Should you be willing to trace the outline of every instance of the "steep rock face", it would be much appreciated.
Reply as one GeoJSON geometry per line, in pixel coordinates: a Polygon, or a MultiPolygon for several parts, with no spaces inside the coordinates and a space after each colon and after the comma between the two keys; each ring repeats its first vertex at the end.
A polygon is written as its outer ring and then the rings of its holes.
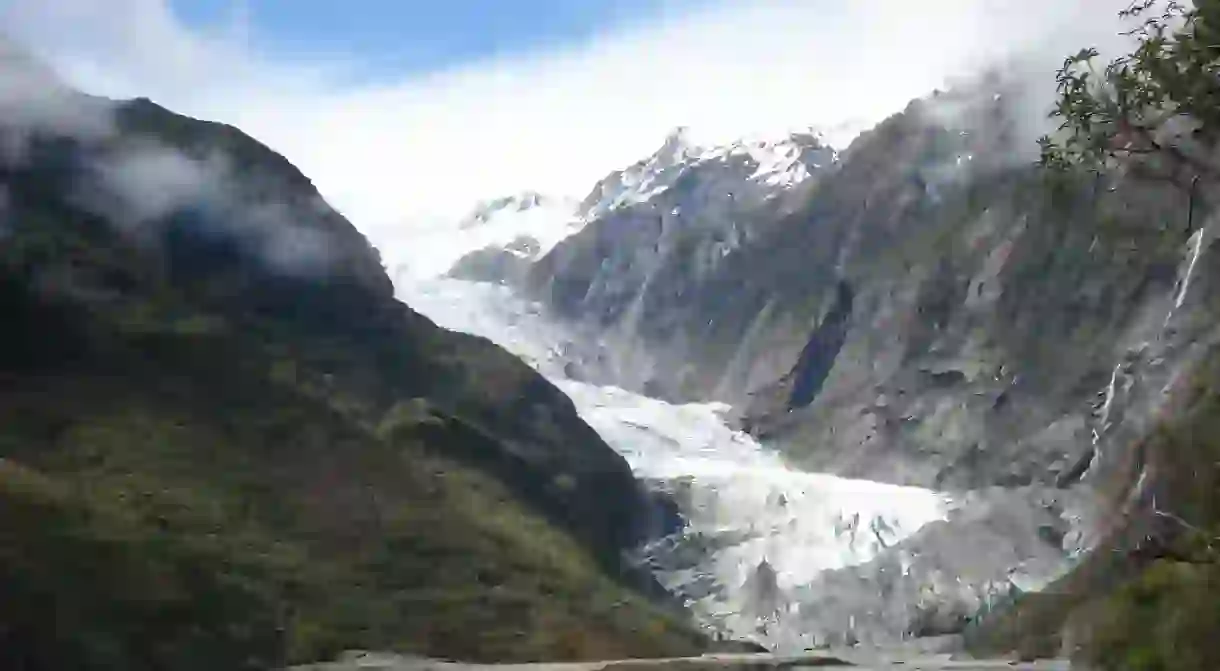
{"type": "Polygon", "coordinates": [[[599,362],[611,381],[667,398],[700,396],[700,366],[682,366],[692,358],[665,356],[683,353],[685,343],[702,338],[703,330],[691,331],[690,321],[709,318],[692,303],[701,299],[703,287],[720,274],[722,264],[735,251],[762,235],[762,229],[793,202],[799,202],[806,182],[835,161],[835,154],[812,135],[797,135],[780,142],[741,143],[710,149],[693,146],[679,130],[650,158],[602,180],[582,205],[588,223],[581,231],[563,240],[533,267],[525,281],[529,291],[545,296],[560,315],[584,322],[596,339],[604,342],[607,361],[599,362]],[[636,342],[648,342],[649,348],[631,347],[636,342]]]}
{"type": "Polygon", "coordinates": [[[270,668],[360,646],[491,661],[680,654],[700,650],[702,638],[636,595],[621,553],[670,523],[635,482],[626,463],[578,417],[570,401],[530,367],[483,339],[443,331],[399,302],[374,250],[286,160],[233,128],[178,116],[145,100],[117,103],[88,97],[1,67],[24,86],[7,88],[0,118],[0,383],[0,659],[17,668],[270,668]]]}
{"type": "Polygon", "coordinates": [[[1213,385],[1217,323],[1214,194],[1201,192],[1193,207],[1186,191],[1141,180],[1124,171],[1053,177],[1033,168],[1028,135],[1021,132],[1022,91],[1000,79],[918,101],[857,139],[833,164],[785,195],[740,215],[749,235],[710,265],[648,250],[649,239],[617,231],[613,212],[559,245],[533,269],[529,288],[602,342],[605,359],[628,363],[608,370],[628,386],[681,399],[715,399],[735,404],[741,425],[809,470],[937,488],[974,503],[859,567],[823,576],[808,592],[815,607],[793,614],[807,631],[883,630],[937,633],[968,627],[973,646],[993,653],[1019,648],[1032,654],[1078,653],[1089,661],[1147,654],[1164,655],[1180,642],[1204,651],[1206,627],[1166,627],[1161,641],[1140,627],[1175,612],[1171,595],[1201,590],[1214,573],[1215,516],[1201,491],[1211,480],[1211,441],[1198,434],[1213,385]],[[886,586],[877,594],[857,590],[861,578],[886,586]]]}
{"type": "MultiPolygon", "coordinates": [[[[748,232],[700,265],[691,255],[655,253],[626,218],[640,206],[598,221],[558,245],[534,270],[532,287],[560,312],[585,322],[615,353],[639,364],[641,376],[624,375],[624,383],[681,398],[713,398],[737,405],[744,426],[815,470],[929,486],[970,488],[990,485],[1067,484],[1079,476],[1091,453],[1097,398],[1126,349],[1147,337],[1147,320],[1171,301],[1187,236],[1185,195],[1109,176],[1088,183],[1051,185],[1019,157],[1029,155],[1007,102],[1022,93],[999,81],[922,100],[859,138],[832,166],[815,174],[801,189],[739,214],[734,229],[748,232]]],[[[690,235],[712,240],[721,230],[699,211],[683,210],[693,222],[690,235]]]]}
{"type": "Polygon", "coordinates": [[[853,294],[847,283],[839,283],[836,301],[808,341],[790,375],[792,379],[791,389],[786,406],[789,411],[808,406],[815,399],[824,384],[845,341],[847,333],[847,323],[852,311],[853,294]]]}

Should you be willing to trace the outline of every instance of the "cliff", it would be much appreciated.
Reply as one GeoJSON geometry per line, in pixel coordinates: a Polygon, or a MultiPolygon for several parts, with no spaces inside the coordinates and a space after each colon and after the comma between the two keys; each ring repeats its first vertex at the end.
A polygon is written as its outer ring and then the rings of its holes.
{"type": "MultiPolygon", "coordinates": [[[[1041,591],[972,624],[972,640],[1056,655],[1061,647],[1091,660],[1170,659],[1168,650],[1188,642],[1199,655],[1209,624],[1140,631],[1143,624],[1187,613],[1173,599],[1211,581],[1213,562],[1196,545],[1216,534],[1207,483],[1214,469],[1201,428],[1208,420],[1217,329],[1215,232],[1206,192],[1193,203],[1186,191],[1117,170],[1088,175],[1052,175],[1034,166],[1023,87],[998,76],[921,99],[859,138],[799,185],[748,204],[706,201],[680,214],[695,224],[679,237],[643,215],[648,208],[666,212],[683,191],[672,185],[641,203],[611,208],[534,265],[522,286],[599,342],[604,376],[649,393],[679,400],[714,399],[735,404],[741,426],[809,470],[938,488],[967,502],[956,520],[924,531],[870,565],[821,580],[822,612],[893,613],[895,594],[907,594],[918,620],[918,579],[937,586],[939,605],[927,613],[929,633],[957,629],[990,599],[967,593],[1003,585],[1000,595],[1041,591]],[[886,582],[889,602],[880,610],[834,600],[836,581],[858,580],[861,573],[886,582]],[[1021,574],[1051,556],[1075,569],[1021,574]]],[[[708,167],[693,163],[686,170],[688,190],[719,183],[708,167]]]]}

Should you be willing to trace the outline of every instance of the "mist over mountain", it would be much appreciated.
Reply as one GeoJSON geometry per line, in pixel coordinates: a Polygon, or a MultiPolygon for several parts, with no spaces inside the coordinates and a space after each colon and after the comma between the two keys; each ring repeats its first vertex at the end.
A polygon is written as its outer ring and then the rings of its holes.
{"type": "Polygon", "coordinates": [[[523,47],[502,33],[449,69],[418,65],[413,48],[446,42],[388,6],[375,13],[407,48],[398,70],[352,78],[346,62],[292,60],[251,27],[304,30],[320,8],[236,8],[231,32],[204,30],[163,0],[61,0],[0,9],[19,46],[0,39],[0,664],[19,669],[347,669],[584,661],[611,668],[632,657],[646,668],[793,668],[850,661],[862,668],[1070,668],[1212,671],[1217,658],[1220,517],[1218,227],[1220,14],[1213,3],[887,2],[678,5],[567,44],[523,47]],[[705,656],[712,651],[761,652],[749,660],[705,656]]]}

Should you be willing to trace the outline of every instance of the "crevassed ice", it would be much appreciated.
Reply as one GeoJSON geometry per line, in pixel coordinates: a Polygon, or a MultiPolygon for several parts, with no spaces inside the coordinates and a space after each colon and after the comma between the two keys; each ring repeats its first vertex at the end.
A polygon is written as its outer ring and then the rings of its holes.
{"type": "Polygon", "coordinates": [[[932,521],[945,519],[948,500],[933,491],[793,470],[746,435],[726,428],[712,404],[675,405],[615,389],[561,380],[560,386],[572,397],[583,417],[630,463],[637,476],[673,490],[689,523],[680,534],[654,543],[643,552],[665,586],[685,596],[705,615],[746,614],[745,622],[773,615],[791,602],[796,589],[811,584],[824,571],[866,563],[932,521]]]}

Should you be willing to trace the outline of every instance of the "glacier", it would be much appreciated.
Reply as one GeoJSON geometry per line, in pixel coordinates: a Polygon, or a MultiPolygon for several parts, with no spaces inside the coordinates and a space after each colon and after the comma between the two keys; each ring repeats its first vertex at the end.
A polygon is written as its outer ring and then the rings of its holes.
{"type": "MultiPolygon", "coordinates": [[[[578,343],[559,325],[549,320],[540,305],[521,299],[504,286],[444,278],[399,278],[399,297],[441,326],[489,338],[530,363],[572,398],[581,416],[626,459],[640,480],[674,494],[688,523],[683,531],[639,549],[639,561],[650,565],[663,585],[684,598],[705,624],[729,636],[754,639],[777,648],[792,647],[805,640],[781,626],[791,619],[794,630],[812,631],[795,610],[822,572],[866,564],[930,523],[945,520],[953,504],[949,496],[929,490],[798,471],[744,433],[729,428],[722,417],[726,407],[718,404],[675,405],[609,386],[592,385],[565,377],[563,364],[578,351],[578,343]],[[780,622],[761,635],[757,628],[760,622],[780,622]],[[775,585],[758,584],[771,571],[775,585]]],[[[821,628],[825,638],[842,627],[836,625],[821,628]]]]}

